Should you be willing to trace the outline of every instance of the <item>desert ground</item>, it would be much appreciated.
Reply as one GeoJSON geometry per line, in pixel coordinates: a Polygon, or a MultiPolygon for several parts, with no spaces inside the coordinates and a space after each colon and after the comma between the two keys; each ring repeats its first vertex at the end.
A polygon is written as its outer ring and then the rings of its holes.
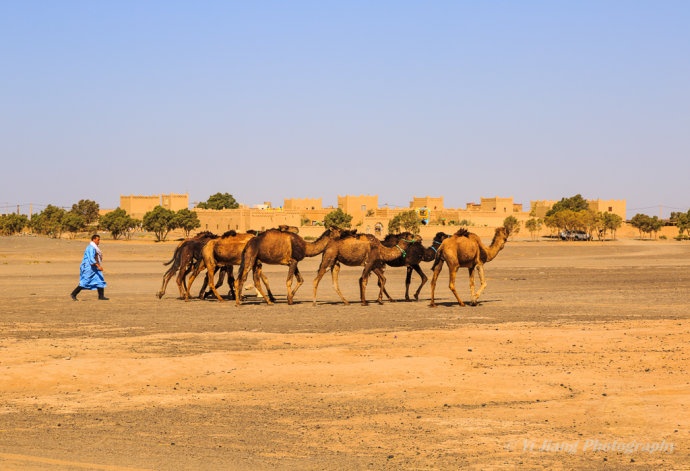
{"type": "MultiPolygon", "coordinates": [[[[312,282],[321,257],[304,260],[299,266],[306,280],[290,307],[285,300],[285,266],[265,266],[277,303],[271,307],[252,296],[242,305],[211,300],[180,301],[173,281],[162,300],[155,296],[177,241],[113,241],[105,234],[102,241],[108,301],[98,301],[95,291],[83,291],[75,303],[68,295],[78,282],[78,267],[87,241],[21,236],[0,237],[0,468],[4,470],[203,470],[322,469],[690,469],[690,244],[671,240],[584,242],[510,240],[496,259],[486,265],[488,286],[477,306],[458,307],[448,289],[448,270],[442,272],[436,292],[440,307],[429,308],[429,285],[423,289],[420,301],[359,305],[357,282],[361,269],[343,267],[340,284],[351,305],[341,305],[327,274],[319,286],[317,306],[312,305],[312,282]]],[[[387,289],[395,298],[403,300],[405,270],[388,268],[387,289]]],[[[458,288],[465,301],[470,301],[466,270],[458,273],[458,288]]],[[[375,278],[366,291],[370,302],[377,297],[375,278]]]]}

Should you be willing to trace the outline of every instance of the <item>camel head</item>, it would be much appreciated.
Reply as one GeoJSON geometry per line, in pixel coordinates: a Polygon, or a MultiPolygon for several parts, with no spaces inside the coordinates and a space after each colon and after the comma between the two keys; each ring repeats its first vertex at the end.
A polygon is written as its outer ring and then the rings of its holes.
{"type": "Polygon", "coordinates": [[[494,237],[491,243],[491,247],[494,252],[494,256],[505,247],[509,234],[508,230],[504,227],[498,227],[495,231],[494,237]]]}
{"type": "Polygon", "coordinates": [[[449,235],[443,232],[437,232],[433,239],[431,246],[425,249],[423,261],[428,262],[435,260],[438,250],[441,244],[445,239],[449,237],[449,235]]]}

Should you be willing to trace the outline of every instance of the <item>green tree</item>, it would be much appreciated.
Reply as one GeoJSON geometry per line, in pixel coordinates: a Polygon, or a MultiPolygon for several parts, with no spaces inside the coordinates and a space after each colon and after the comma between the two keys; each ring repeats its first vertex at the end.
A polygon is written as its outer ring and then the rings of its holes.
{"type": "Polygon", "coordinates": [[[552,208],[547,211],[546,216],[549,216],[560,211],[565,210],[570,210],[576,212],[587,210],[589,209],[589,205],[587,201],[579,194],[569,198],[563,198],[558,202],[554,204],[552,208]]]}
{"type": "Polygon", "coordinates": [[[503,226],[507,231],[509,235],[516,235],[519,233],[521,224],[517,218],[513,216],[507,216],[503,222],[503,226]]]}
{"type": "Polygon", "coordinates": [[[533,240],[536,240],[539,232],[543,225],[543,221],[539,218],[533,217],[525,222],[525,227],[530,233],[533,240]]]}
{"type": "Polygon", "coordinates": [[[165,208],[161,206],[156,206],[153,210],[146,213],[143,218],[143,228],[147,231],[154,232],[157,241],[165,241],[170,231],[177,228],[176,212],[165,208]]]}
{"type": "Polygon", "coordinates": [[[185,237],[189,237],[191,230],[201,227],[201,223],[196,212],[191,211],[185,208],[176,212],[175,216],[176,220],[176,226],[184,230],[185,237]]]}
{"type": "Polygon", "coordinates": [[[351,226],[352,216],[344,212],[341,208],[337,208],[337,209],[327,214],[324,218],[324,225],[327,229],[333,227],[341,229],[349,229],[351,226]]]}
{"type": "Polygon", "coordinates": [[[99,222],[99,227],[110,232],[113,239],[118,240],[123,234],[129,234],[134,229],[140,225],[141,221],[135,219],[128,215],[124,209],[118,208],[112,211],[111,211],[100,217],[99,222]]]}
{"type": "Polygon", "coordinates": [[[71,212],[81,215],[85,222],[85,225],[89,225],[93,223],[98,220],[99,216],[99,205],[95,202],[91,200],[86,200],[82,199],[77,203],[72,205],[71,212]]]}
{"type": "Polygon", "coordinates": [[[220,192],[210,196],[206,202],[202,202],[197,204],[197,208],[204,209],[212,209],[216,210],[227,209],[235,209],[239,207],[239,205],[235,199],[231,194],[227,193],[220,193],[220,192]]]}
{"type": "Polygon", "coordinates": [[[548,227],[557,232],[560,231],[572,231],[577,229],[578,219],[576,212],[569,209],[562,209],[562,210],[546,215],[544,219],[544,224],[548,227]]]}
{"type": "Polygon", "coordinates": [[[421,221],[418,213],[414,209],[396,214],[389,222],[388,227],[388,233],[397,233],[405,231],[417,234],[420,232],[421,221]]]}
{"type": "Polygon", "coordinates": [[[663,226],[664,222],[656,216],[652,217],[647,215],[638,213],[630,220],[630,224],[634,227],[637,228],[640,233],[640,238],[643,238],[643,234],[655,235],[663,226]]]}
{"type": "Polygon", "coordinates": [[[28,226],[29,221],[27,215],[20,214],[10,213],[12,214],[0,215],[0,234],[5,235],[11,235],[16,233],[20,233],[24,228],[28,226]]]}
{"type": "Polygon", "coordinates": [[[619,215],[609,212],[599,213],[602,214],[603,224],[603,233],[604,239],[607,232],[610,232],[613,239],[615,239],[616,235],[616,231],[622,226],[623,220],[619,215]]]}
{"type": "Polygon", "coordinates": [[[84,230],[87,226],[85,218],[80,214],[74,211],[66,212],[63,218],[63,224],[64,230],[73,234],[73,236],[78,232],[84,230]]]}
{"type": "Polygon", "coordinates": [[[64,209],[49,204],[43,211],[32,217],[29,223],[29,227],[34,231],[39,234],[47,235],[54,238],[59,238],[64,231],[63,219],[66,213],[64,209]]]}
{"type": "Polygon", "coordinates": [[[690,209],[687,213],[679,212],[672,212],[670,217],[670,221],[674,223],[678,229],[678,238],[680,239],[684,238],[684,233],[687,232],[690,236],[690,209]]]}
{"type": "Polygon", "coordinates": [[[638,230],[641,238],[643,238],[643,234],[646,233],[647,226],[648,228],[650,216],[643,214],[639,213],[631,217],[630,224],[638,230]]]}

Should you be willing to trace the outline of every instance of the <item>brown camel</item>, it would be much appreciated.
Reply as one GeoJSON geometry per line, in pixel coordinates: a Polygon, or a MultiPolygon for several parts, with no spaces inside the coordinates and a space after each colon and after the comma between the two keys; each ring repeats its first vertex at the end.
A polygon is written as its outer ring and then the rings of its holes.
{"type": "Polygon", "coordinates": [[[436,283],[444,262],[448,264],[449,272],[449,287],[455,296],[460,306],[465,305],[457,293],[455,286],[456,273],[459,267],[468,267],[472,304],[477,305],[479,297],[485,288],[486,284],[483,265],[494,259],[504,247],[508,237],[508,231],[503,227],[498,227],[495,232],[491,245],[487,248],[477,235],[462,229],[446,239],[441,243],[433,269],[433,274],[431,282],[431,297],[430,306],[435,307],[434,295],[436,283]],[[474,273],[475,267],[479,274],[480,284],[479,290],[475,292],[474,273]]]}
{"type": "MultiPolygon", "coordinates": [[[[430,262],[435,260],[438,248],[444,239],[450,236],[442,232],[438,232],[435,236],[430,247],[424,247],[420,241],[416,241],[409,246],[404,256],[402,255],[396,259],[384,263],[392,268],[405,266],[407,271],[405,285],[405,300],[410,302],[409,290],[413,270],[420,275],[421,282],[414,295],[415,301],[418,301],[420,292],[428,280],[420,265],[421,262],[430,262]]],[[[381,243],[388,247],[394,247],[401,238],[410,239],[414,237],[411,233],[406,232],[399,234],[388,234],[381,243]]],[[[383,288],[383,294],[390,299],[389,293],[383,288]]]]}
{"type": "Polygon", "coordinates": [[[203,231],[193,237],[186,239],[178,244],[174,252],[172,259],[163,265],[171,265],[169,269],[164,273],[162,287],[156,295],[161,299],[165,293],[169,280],[177,273],[178,275],[176,280],[180,294],[180,298],[184,298],[188,290],[185,280],[187,275],[192,269],[196,261],[201,260],[201,251],[203,247],[208,241],[220,237],[208,231],[203,231]]]}
{"type": "Polygon", "coordinates": [[[250,269],[254,272],[254,284],[269,305],[273,304],[274,300],[266,298],[258,281],[257,267],[261,263],[288,266],[288,273],[286,281],[287,293],[287,301],[290,306],[294,303],[294,295],[303,282],[303,278],[298,268],[298,263],[306,257],[312,257],[321,253],[332,239],[339,237],[341,231],[333,227],[325,231],[315,242],[308,242],[295,233],[278,229],[271,229],[263,232],[248,242],[243,253],[235,288],[236,292],[236,306],[241,304],[243,287],[250,269]],[[292,289],[293,276],[298,280],[294,289],[292,289]]]}
{"type": "MultiPolygon", "coordinates": [[[[239,234],[234,231],[228,231],[219,238],[209,240],[204,246],[201,251],[201,260],[190,277],[185,299],[189,299],[189,287],[201,271],[205,268],[207,272],[205,283],[207,283],[212,292],[219,301],[223,301],[217,290],[214,279],[215,272],[217,268],[224,268],[227,273],[230,286],[230,297],[237,296],[234,292],[233,266],[241,263],[242,253],[248,241],[256,237],[256,231],[250,231],[247,233],[239,234]]],[[[258,276],[266,286],[268,297],[273,298],[271,291],[267,283],[267,278],[263,274],[259,265],[257,269],[258,276]]]]}
{"type": "Polygon", "coordinates": [[[338,275],[341,263],[348,266],[365,266],[359,280],[361,304],[367,305],[365,293],[369,275],[373,272],[377,275],[379,284],[379,295],[377,301],[379,305],[383,303],[382,297],[385,290],[385,277],[383,273],[383,263],[397,259],[403,255],[411,244],[415,242],[414,238],[410,240],[401,237],[393,247],[385,247],[375,236],[368,234],[348,234],[332,240],[323,253],[322,260],[313,283],[313,304],[316,305],[318,284],[328,269],[332,271],[333,287],[345,305],[349,304],[341,292],[338,282],[338,275]]]}

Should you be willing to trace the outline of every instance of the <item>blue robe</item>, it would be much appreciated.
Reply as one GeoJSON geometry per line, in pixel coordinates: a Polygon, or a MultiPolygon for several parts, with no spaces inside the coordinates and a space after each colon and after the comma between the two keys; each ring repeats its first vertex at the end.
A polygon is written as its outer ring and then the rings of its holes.
{"type": "Polygon", "coordinates": [[[88,245],[85,250],[82,262],[80,266],[80,279],[79,284],[83,289],[93,290],[99,288],[105,288],[106,284],[102,272],[97,269],[95,265],[97,261],[98,254],[96,250],[92,245],[88,245]]]}

